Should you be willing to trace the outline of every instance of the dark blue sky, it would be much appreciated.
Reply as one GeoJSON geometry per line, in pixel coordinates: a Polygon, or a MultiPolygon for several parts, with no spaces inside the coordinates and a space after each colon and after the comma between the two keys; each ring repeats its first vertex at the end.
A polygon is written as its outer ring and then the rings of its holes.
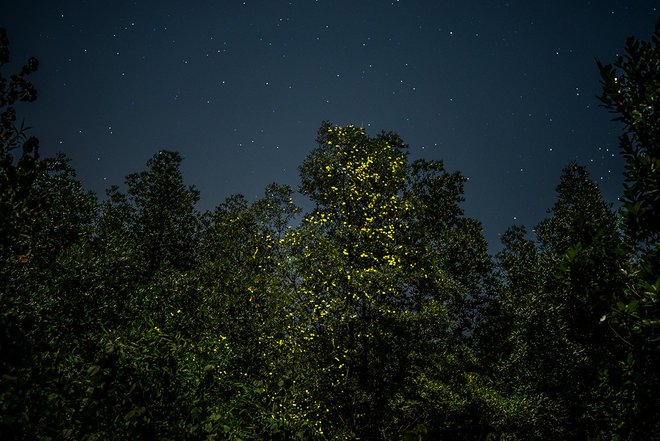
{"type": "Polygon", "coordinates": [[[202,191],[201,209],[212,208],[234,192],[254,198],[272,181],[298,186],[298,165],[315,146],[315,133],[323,120],[364,126],[370,134],[392,129],[410,144],[412,158],[443,159],[449,170],[461,170],[467,177],[465,212],[481,220],[491,245],[509,224],[534,225],[552,204],[561,168],[573,159],[587,166],[608,200],[614,202],[621,191],[622,162],[616,149],[620,128],[598,104],[599,78],[594,58],[612,62],[630,35],[648,40],[659,13],[656,1],[370,1],[366,0],[244,1],[45,1],[11,0],[3,3],[0,24],[8,29],[15,66],[34,54],[40,61],[40,71],[32,77],[40,95],[37,102],[19,109],[42,143],[44,155],[65,151],[87,187],[101,193],[109,184],[120,184],[126,174],[144,169],[145,161],[160,149],[177,150],[183,154],[185,179],[202,191]]]}

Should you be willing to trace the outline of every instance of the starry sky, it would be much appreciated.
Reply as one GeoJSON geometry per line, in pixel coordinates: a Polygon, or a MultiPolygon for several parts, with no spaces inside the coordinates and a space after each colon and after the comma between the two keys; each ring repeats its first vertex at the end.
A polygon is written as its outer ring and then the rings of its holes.
{"type": "Polygon", "coordinates": [[[623,169],[616,142],[622,128],[598,104],[599,76],[594,59],[611,62],[621,53],[627,36],[649,39],[659,14],[657,1],[633,0],[489,1],[261,0],[55,1],[5,0],[0,8],[0,25],[8,29],[13,63],[3,74],[15,71],[30,55],[39,58],[40,70],[31,77],[39,92],[38,100],[17,110],[41,141],[43,155],[66,152],[85,186],[101,195],[110,184],[122,184],[124,175],[144,169],[146,161],[160,149],[178,150],[185,159],[182,168],[187,182],[201,189],[200,210],[212,209],[234,192],[253,200],[271,181],[298,187],[298,166],[315,146],[315,134],[322,121],[363,126],[369,135],[392,129],[410,145],[411,158],[443,159],[447,168],[467,175],[465,213],[482,221],[491,248],[497,248],[498,236],[511,224],[535,225],[551,206],[562,167],[574,160],[587,166],[608,201],[615,202],[621,191],[623,169]]]}

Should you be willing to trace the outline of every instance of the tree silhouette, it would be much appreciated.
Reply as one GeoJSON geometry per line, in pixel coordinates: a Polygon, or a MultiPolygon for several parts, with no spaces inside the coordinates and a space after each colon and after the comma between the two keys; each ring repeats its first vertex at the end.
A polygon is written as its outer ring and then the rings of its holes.
{"type": "Polygon", "coordinates": [[[629,276],[625,297],[614,303],[612,313],[607,317],[614,330],[627,347],[627,355],[619,362],[624,366],[618,398],[625,410],[621,433],[625,437],[654,438],[660,435],[658,420],[660,378],[655,367],[660,363],[660,339],[658,332],[660,313],[660,226],[660,125],[658,116],[660,109],[660,25],[659,19],[649,43],[632,37],[627,40],[625,47],[626,54],[613,64],[598,63],[601,75],[602,93],[600,98],[602,105],[618,116],[614,119],[623,123],[625,132],[618,139],[625,163],[625,177],[622,212],[628,244],[632,248],[635,258],[624,270],[629,276]]]}

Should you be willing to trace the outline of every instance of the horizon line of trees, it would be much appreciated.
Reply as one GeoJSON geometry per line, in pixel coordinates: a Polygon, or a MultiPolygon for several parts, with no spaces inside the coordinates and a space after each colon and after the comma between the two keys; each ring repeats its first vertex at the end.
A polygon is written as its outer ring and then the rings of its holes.
{"type": "MultiPolygon", "coordinates": [[[[37,93],[28,76],[39,67],[34,57],[17,73],[0,81],[0,439],[86,440],[121,439],[195,440],[234,439],[384,439],[619,440],[660,439],[659,311],[660,270],[660,20],[650,42],[627,39],[624,56],[609,65],[598,62],[602,87],[601,103],[625,126],[619,142],[626,167],[621,209],[615,212],[583,166],[571,162],[561,171],[555,202],[531,239],[524,226],[511,226],[502,236],[503,250],[490,257],[480,222],[463,214],[463,175],[446,170],[442,161],[410,160],[406,143],[392,131],[369,137],[362,128],[321,123],[316,147],[300,166],[300,192],[314,203],[306,214],[292,202],[293,188],[272,183],[254,203],[237,194],[208,212],[198,212],[199,190],[184,184],[179,153],[161,150],[146,163],[146,170],[126,176],[126,192],[113,185],[102,201],[82,186],[64,155],[40,159],[38,140],[16,124],[15,102],[34,102],[37,93]]],[[[0,68],[10,62],[7,34],[0,27],[0,68]]]]}

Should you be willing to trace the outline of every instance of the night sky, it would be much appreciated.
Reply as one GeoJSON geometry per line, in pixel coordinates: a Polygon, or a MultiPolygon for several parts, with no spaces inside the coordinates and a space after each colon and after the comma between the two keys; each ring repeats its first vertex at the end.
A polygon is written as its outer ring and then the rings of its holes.
{"type": "Polygon", "coordinates": [[[598,104],[599,76],[594,59],[612,63],[629,35],[648,40],[659,14],[657,1],[413,1],[325,0],[171,1],[53,1],[5,0],[0,8],[0,25],[8,29],[13,64],[3,74],[13,73],[30,55],[39,58],[40,70],[31,77],[40,94],[37,101],[17,109],[42,144],[42,155],[66,152],[85,186],[101,195],[110,184],[122,184],[124,175],[145,169],[145,161],[162,148],[182,153],[184,177],[201,190],[200,210],[212,209],[232,193],[243,193],[252,201],[271,181],[298,187],[298,165],[315,146],[315,134],[322,121],[363,126],[371,136],[388,129],[398,133],[410,146],[411,158],[443,159],[448,170],[459,170],[467,177],[465,211],[483,222],[487,239],[496,249],[499,235],[511,224],[535,225],[553,203],[561,168],[574,159],[587,166],[609,202],[621,194],[622,164],[616,142],[621,129],[598,104]]]}

